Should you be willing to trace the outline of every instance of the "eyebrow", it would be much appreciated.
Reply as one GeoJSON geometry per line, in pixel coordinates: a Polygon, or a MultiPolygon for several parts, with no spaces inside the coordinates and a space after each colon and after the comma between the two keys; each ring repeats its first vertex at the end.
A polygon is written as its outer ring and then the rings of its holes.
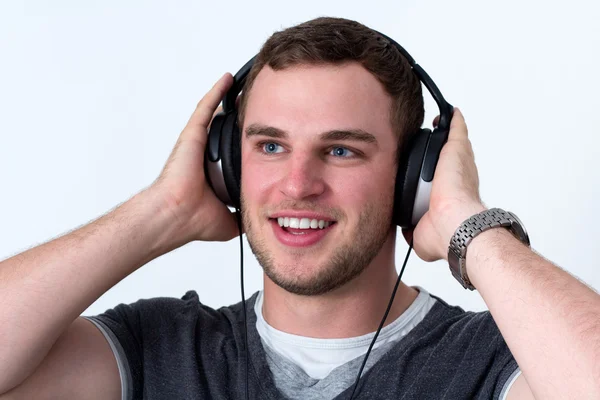
{"type": "MultiPolygon", "coordinates": [[[[332,130],[324,132],[319,135],[321,141],[342,141],[346,140],[377,144],[377,140],[374,135],[361,129],[340,129],[338,130],[332,130]]],[[[258,124],[251,124],[245,130],[247,138],[254,136],[265,136],[278,139],[287,139],[289,135],[286,131],[275,127],[258,124]]]]}

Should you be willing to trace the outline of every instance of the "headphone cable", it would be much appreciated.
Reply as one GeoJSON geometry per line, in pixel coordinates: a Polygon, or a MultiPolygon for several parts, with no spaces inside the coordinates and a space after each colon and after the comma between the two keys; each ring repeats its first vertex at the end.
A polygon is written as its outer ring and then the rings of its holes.
{"type": "Polygon", "coordinates": [[[402,275],[406,266],[409,256],[413,247],[413,239],[411,238],[408,251],[405,258],[404,262],[394,288],[389,302],[386,310],[378,328],[372,340],[364,358],[361,366],[355,381],[353,390],[350,396],[349,400],[353,399],[362,373],[369,355],[390,311],[398,287],[401,280],[402,275]]]}
{"type": "Polygon", "coordinates": [[[248,372],[249,366],[248,334],[247,327],[247,317],[244,287],[243,260],[243,244],[242,231],[241,212],[239,208],[236,208],[236,214],[238,225],[239,230],[240,246],[240,270],[241,292],[243,312],[244,338],[245,352],[244,350],[245,358],[245,399],[248,400],[249,399],[249,395],[248,391],[249,387],[249,376],[248,372]]]}

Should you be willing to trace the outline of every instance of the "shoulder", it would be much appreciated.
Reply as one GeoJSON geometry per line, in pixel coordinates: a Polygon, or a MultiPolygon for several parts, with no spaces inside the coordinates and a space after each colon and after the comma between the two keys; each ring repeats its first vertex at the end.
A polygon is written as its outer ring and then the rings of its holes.
{"type": "Polygon", "coordinates": [[[240,303],[216,309],[201,302],[197,292],[192,290],[185,293],[181,298],[169,297],[157,297],[139,300],[129,304],[120,304],[93,318],[98,319],[116,333],[126,330],[140,342],[145,342],[163,340],[169,337],[176,337],[180,338],[184,336],[195,337],[199,334],[208,333],[229,335],[236,329],[242,319],[241,314],[242,308],[240,303]]]}
{"type": "Polygon", "coordinates": [[[519,367],[489,311],[474,312],[465,310],[458,306],[451,305],[440,298],[432,295],[437,300],[424,321],[421,336],[415,341],[431,351],[431,361],[436,365],[437,373],[445,375],[452,380],[458,379],[465,388],[471,380],[472,385],[470,389],[475,398],[498,398],[506,390],[505,386],[519,367]]]}
{"type": "MultiPolygon", "coordinates": [[[[458,306],[448,304],[446,301],[434,295],[430,295],[437,300],[429,315],[431,319],[430,323],[438,328],[438,334],[452,340],[457,340],[476,341],[485,337],[486,338],[504,342],[499,330],[490,312],[486,310],[481,312],[467,311],[458,306]]],[[[491,344],[487,341],[486,345],[491,344]]]]}
{"type": "MultiPolygon", "coordinates": [[[[240,349],[243,344],[240,325],[244,322],[241,317],[243,309],[240,304],[215,309],[202,303],[196,291],[188,291],[182,298],[162,297],[142,299],[130,304],[121,304],[99,315],[89,318],[102,329],[112,348],[120,368],[122,385],[130,391],[132,398],[145,398],[147,393],[152,393],[157,398],[192,398],[190,392],[205,399],[209,395],[199,375],[195,371],[227,371],[227,366],[238,361],[240,349]],[[182,386],[177,384],[181,376],[189,376],[192,372],[195,378],[188,381],[182,386]]],[[[253,304],[256,294],[246,302],[253,304]]]]}

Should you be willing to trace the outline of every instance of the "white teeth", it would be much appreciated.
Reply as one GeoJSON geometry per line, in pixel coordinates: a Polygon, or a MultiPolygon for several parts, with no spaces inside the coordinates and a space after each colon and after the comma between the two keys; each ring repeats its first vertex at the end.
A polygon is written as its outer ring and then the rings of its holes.
{"type": "Polygon", "coordinates": [[[277,220],[278,224],[282,227],[288,227],[298,229],[322,229],[327,228],[332,222],[321,220],[305,218],[283,217],[278,217],[277,220]]]}

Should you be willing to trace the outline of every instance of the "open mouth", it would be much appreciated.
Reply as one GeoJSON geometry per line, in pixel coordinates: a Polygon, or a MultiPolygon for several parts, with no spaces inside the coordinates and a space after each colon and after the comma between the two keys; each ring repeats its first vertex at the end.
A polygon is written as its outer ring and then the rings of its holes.
{"type": "Polygon", "coordinates": [[[329,221],[305,218],[280,217],[269,219],[276,237],[284,245],[296,247],[302,247],[314,245],[323,239],[336,225],[336,221],[329,221]]]}

